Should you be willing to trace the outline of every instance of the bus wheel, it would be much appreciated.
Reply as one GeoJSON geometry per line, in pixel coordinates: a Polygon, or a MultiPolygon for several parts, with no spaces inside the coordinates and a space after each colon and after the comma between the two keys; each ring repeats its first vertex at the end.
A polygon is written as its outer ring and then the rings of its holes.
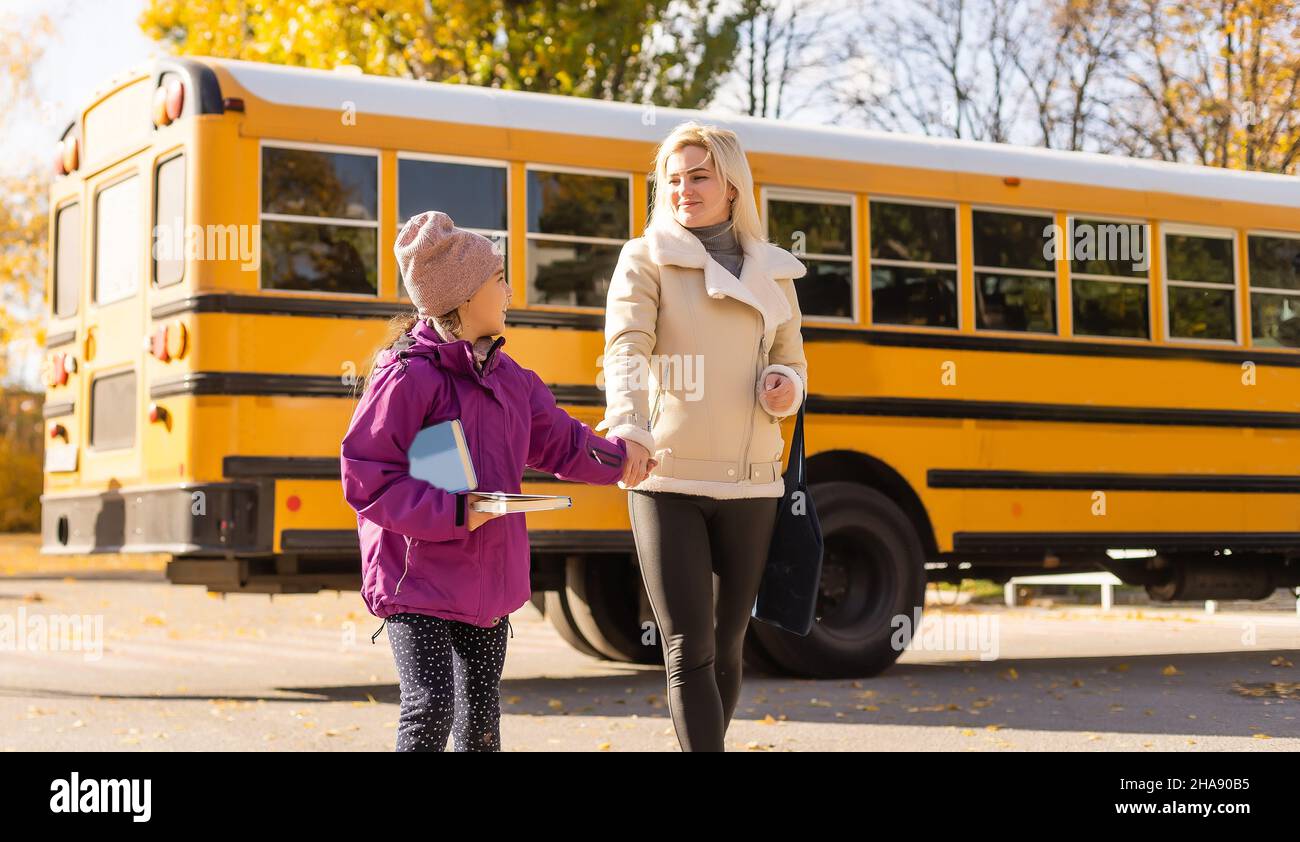
{"type": "Polygon", "coordinates": [[[755,620],[753,627],[763,648],[787,673],[817,678],[868,677],[879,673],[894,663],[902,652],[893,645],[895,616],[902,615],[914,622],[923,606],[926,583],[923,546],[909,518],[889,497],[874,489],[853,483],[839,481],[812,485],[810,489],[823,532],[824,554],[815,624],[807,636],[800,636],[755,620]]]}
{"type": "Polygon", "coordinates": [[[746,634],[743,646],[743,661],[746,667],[753,670],[768,675],[779,676],[785,672],[772,658],[766,651],[757,637],[755,627],[759,625],[758,621],[752,621],[746,634]]]}
{"type": "Polygon", "coordinates": [[[547,591],[545,595],[545,616],[550,620],[551,624],[563,640],[576,650],[592,658],[603,659],[603,655],[586,640],[578,629],[569,606],[567,590],[563,591],[547,591]]]}
{"type": "Polygon", "coordinates": [[[648,645],[642,644],[643,624],[643,587],[635,557],[629,555],[618,557],[594,557],[570,556],[566,563],[566,599],[576,628],[583,638],[605,658],[615,661],[644,664],[662,664],[662,654],[658,644],[648,645]]]}

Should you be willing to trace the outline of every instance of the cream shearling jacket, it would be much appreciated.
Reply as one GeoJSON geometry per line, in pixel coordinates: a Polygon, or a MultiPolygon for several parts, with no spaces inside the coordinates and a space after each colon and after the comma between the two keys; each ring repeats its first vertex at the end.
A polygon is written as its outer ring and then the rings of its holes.
{"type": "Polygon", "coordinates": [[[801,314],[793,280],[807,274],[804,265],[782,247],[740,236],[745,256],[739,279],[713,259],[696,236],[675,221],[657,224],[623,246],[608,289],[602,374],[608,410],[597,428],[644,445],[660,462],[635,490],[685,493],[723,499],[782,496],[782,439],[779,419],[796,413],[807,392],[807,367],[800,330],[801,314]],[[773,372],[787,376],[795,387],[795,402],[780,416],[770,411],[762,398],[762,382],[773,372]]]}

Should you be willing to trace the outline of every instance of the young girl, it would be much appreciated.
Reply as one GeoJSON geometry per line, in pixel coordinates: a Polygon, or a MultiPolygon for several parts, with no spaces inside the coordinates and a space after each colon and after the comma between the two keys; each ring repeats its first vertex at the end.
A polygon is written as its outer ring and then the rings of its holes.
{"type": "Polygon", "coordinates": [[[529,544],[524,514],[480,514],[469,506],[479,495],[447,492],[409,474],[407,450],[419,430],[459,417],[481,490],[519,493],[525,466],[549,472],[567,480],[610,485],[622,478],[627,446],[616,436],[604,438],[560,409],[539,377],[500,351],[509,296],[501,257],[487,238],[456,228],[446,214],[428,211],[408,220],[394,244],[402,276],[417,314],[403,323],[400,336],[377,354],[341,449],[344,497],[357,513],[362,559],[362,595],[371,613],[385,619],[397,665],[401,701],[396,750],[444,750],[450,732],[457,751],[499,751],[499,683],[505,656],[508,615],[530,599],[529,544]]]}

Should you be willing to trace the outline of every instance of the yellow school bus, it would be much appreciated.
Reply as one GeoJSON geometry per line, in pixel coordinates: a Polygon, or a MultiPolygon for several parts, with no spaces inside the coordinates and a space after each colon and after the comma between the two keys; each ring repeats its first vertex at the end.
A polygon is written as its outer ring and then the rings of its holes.
{"type": "MultiPolygon", "coordinates": [[[[808,472],[826,543],[817,626],[804,638],[756,624],[748,646],[750,662],[810,676],[873,675],[897,659],[899,623],[922,604],[926,582],[1105,569],[1161,599],[1260,598],[1300,582],[1300,198],[1294,178],[1072,153],[791,124],[637,105],[209,59],[165,59],[108,84],[62,134],[52,186],[43,545],[48,553],[169,552],[169,580],[227,592],[302,592],[359,587],[355,518],[340,494],[338,447],[355,404],[354,388],[393,316],[409,311],[391,248],[403,220],[431,208],[503,243],[514,296],[507,351],[543,377],[569,412],[593,425],[604,415],[599,375],[606,287],[622,243],[644,228],[653,148],[675,123],[691,117],[734,127],[749,152],[761,209],[772,240],[796,252],[810,270],[797,284],[809,365],[808,472]]],[[[571,494],[575,509],[530,515],[535,601],[570,644],[596,657],[655,662],[622,491],[528,474],[524,490],[571,494]]]]}

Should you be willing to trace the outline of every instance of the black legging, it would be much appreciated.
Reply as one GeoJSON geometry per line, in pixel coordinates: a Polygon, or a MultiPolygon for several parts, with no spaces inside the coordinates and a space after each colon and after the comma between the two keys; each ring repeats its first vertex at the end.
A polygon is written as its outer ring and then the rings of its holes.
{"type": "Polygon", "coordinates": [[[489,628],[458,621],[413,613],[399,613],[388,617],[386,623],[400,681],[400,706],[396,745],[397,751],[444,751],[449,734],[453,734],[456,752],[500,751],[500,680],[506,656],[508,620],[489,628]]]}
{"type": "Polygon", "coordinates": [[[722,499],[671,492],[632,491],[628,494],[629,513],[642,574],[664,651],[669,707],[682,751],[723,751],[725,733],[738,703],[741,686],[743,642],[764,570],[779,498],[722,499]],[[713,575],[719,577],[715,606],[713,575]]]}

